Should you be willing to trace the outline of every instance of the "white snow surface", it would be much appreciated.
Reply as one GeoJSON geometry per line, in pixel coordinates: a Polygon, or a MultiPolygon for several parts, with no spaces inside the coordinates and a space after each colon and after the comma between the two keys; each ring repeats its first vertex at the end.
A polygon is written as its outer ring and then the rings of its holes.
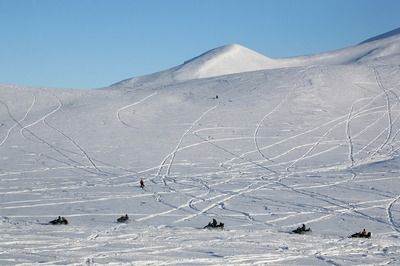
{"type": "Polygon", "coordinates": [[[391,36],[329,53],[288,59],[270,59],[237,45],[218,48],[170,70],[121,82],[102,90],[63,90],[0,85],[0,265],[400,265],[400,66],[398,61],[400,40],[398,35],[391,36]],[[225,224],[225,230],[217,231],[202,229],[213,218],[225,224]],[[352,239],[347,236],[364,228],[372,232],[372,239],[352,239]],[[298,235],[289,233],[303,223],[313,230],[309,235],[298,235]],[[46,223],[60,215],[69,219],[69,225],[50,225],[46,223]],[[127,213],[131,219],[125,224],[116,223],[116,218],[127,213]],[[145,183],[144,191],[138,187],[141,177],[145,183]]]}

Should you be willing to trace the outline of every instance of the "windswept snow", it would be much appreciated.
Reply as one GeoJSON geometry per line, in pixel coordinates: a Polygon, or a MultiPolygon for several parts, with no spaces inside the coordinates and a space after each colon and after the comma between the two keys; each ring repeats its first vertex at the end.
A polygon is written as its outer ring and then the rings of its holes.
{"type": "Polygon", "coordinates": [[[365,265],[399,264],[400,242],[400,169],[399,165],[400,137],[400,65],[393,60],[398,54],[399,36],[392,36],[330,53],[291,59],[270,59],[237,45],[217,48],[170,70],[121,82],[107,89],[90,91],[35,89],[0,85],[0,265],[66,264],[79,265],[125,264],[146,265],[365,265]],[[225,223],[225,231],[211,231],[201,228],[214,218],[225,223]],[[288,233],[303,222],[314,231],[308,235],[296,235],[288,233]],[[372,232],[372,239],[349,239],[349,235],[364,228],[372,232]],[[45,223],[60,215],[66,217],[71,223],[67,226],[50,226],[45,223]],[[126,212],[131,220],[125,224],[117,224],[115,220],[126,212]],[[141,177],[145,182],[145,189],[138,188],[141,177]]]}

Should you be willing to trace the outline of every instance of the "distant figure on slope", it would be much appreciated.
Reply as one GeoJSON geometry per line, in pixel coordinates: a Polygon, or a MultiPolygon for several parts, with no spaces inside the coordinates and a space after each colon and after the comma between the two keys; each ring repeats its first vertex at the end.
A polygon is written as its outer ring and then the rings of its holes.
{"type": "Polygon", "coordinates": [[[143,179],[140,179],[140,188],[143,189],[144,189],[145,186],[144,183],[143,179]]]}
{"type": "Polygon", "coordinates": [[[218,99],[218,95],[216,95],[215,99],[218,99]]]}

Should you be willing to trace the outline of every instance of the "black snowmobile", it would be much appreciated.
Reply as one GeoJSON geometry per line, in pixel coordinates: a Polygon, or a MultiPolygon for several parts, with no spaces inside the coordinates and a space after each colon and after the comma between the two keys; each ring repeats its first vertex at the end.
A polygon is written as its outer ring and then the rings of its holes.
{"type": "Polygon", "coordinates": [[[355,233],[348,237],[351,238],[370,238],[371,236],[371,232],[366,233],[360,232],[356,232],[358,233],[355,233]]]}
{"type": "Polygon", "coordinates": [[[204,229],[220,229],[220,230],[224,229],[224,223],[220,222],[219,225],[215,219],[212,220],[214,221],[207,223],[209,224],[205,226],[204,229]]]}
{"type": "Polygon", "coordinates": [[[58,218],[49,222],[49,224],[56,225],[60,225],[62,224],[67,225],[68,223],[67,219],[64,217],[58,216],[58,218]]]}
{"type": "Polygon", "coordinates": [[[117,221],[119,223],[124,223],[128,221],[129,219],[128,215],[126,213],[125,215],[118,218],[117,221]]]}
{"type": "Polygon", "coordinates": [[[292,229],[292,233],[299,234],[303,234],[308,233],[312,231],[310,228],[306,228],[306,227],[303,223],[302,226],[297,228],[293,230],[292,229]]]}

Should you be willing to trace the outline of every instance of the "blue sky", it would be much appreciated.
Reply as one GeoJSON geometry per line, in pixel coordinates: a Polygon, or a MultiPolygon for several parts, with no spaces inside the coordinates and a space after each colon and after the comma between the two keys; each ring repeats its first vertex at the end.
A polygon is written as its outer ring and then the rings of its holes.
{"type": "Polygon", "coordinates": [[[309,54],[341,48],[352,45],[379,34],[400,27],[400,0],[394,0],[137,0],[0,0],[0,84],[11,84],[71,88],[90,88],[103,87],[126,78],[156,72],[179,64],[210,49],[229,43],[238,43],[272,58],[309,54]]]}

